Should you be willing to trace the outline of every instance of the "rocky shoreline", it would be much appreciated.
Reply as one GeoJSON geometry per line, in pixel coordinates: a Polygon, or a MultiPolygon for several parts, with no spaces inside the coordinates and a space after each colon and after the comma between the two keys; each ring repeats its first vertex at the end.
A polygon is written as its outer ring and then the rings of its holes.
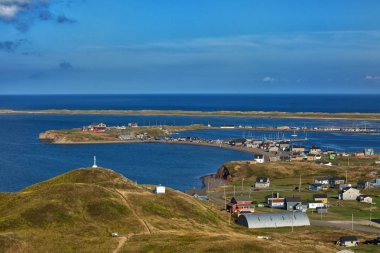
{"type": "Polygon", "coordinates": [[[227,184],[231,181],[231,176],[228,170],[222,165],[217,171],[215,174],[211,174],[205,175],[200,178],[202,182],[202,189],[212,189],[220,187],[227,184]]]}

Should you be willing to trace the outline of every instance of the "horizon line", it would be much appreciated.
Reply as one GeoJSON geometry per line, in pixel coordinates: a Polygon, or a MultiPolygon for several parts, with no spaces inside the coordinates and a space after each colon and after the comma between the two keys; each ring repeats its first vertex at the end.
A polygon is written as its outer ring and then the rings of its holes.
{"type": "Polygon", "coordinates": [[[81,95],[90,96],[97,96],[102,95],[106,96],[129,95],[186,95],[346,95],[351,96],[349,95],[359,96],[363,95],[378,96],[380,95],[380,93],[10,93],[8,94],[0,94],[0,96],[83,96],[81,95]]]}

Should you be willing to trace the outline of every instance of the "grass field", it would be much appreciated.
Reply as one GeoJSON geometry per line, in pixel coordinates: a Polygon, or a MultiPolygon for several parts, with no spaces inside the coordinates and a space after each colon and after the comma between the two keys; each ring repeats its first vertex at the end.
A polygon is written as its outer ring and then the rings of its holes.
{"type": "MultiPolygon", "coordinates": [[[[15,193],[0,193],[0,252],[12,253],[31,252],[113,252],[116,248],[120,252],[265,252],[272,250],[279,252],[336,252],[337,247],[333,243],[338,237],[353,232],[317,227],[295,228],[292,234],[290,228],[251,230],[229,222],[225,212],[213,204],[199,201],[181,192],[166,188],[165,195],[157,195],[152,192],[155,187],[147,185],[137,185],[111,170],[99,169],[83,169],[75,170],[15,193]],[[272,236],[274,240],[264,241],[256,238],[258,234],[272,236]],[[111,237],[111,232],[119,232],[119,238],[111,237]]],[[[374,235],[354,231],[361,240],[372,239],[374,235]]],[[[363,251],[360,246],[357,252],[370,252],[368,246],[363,246],[363,251]]],[[[257,192],[256,199],[264,192],[257,192]]]]}
{"type": "MultiPolygon", "coordinates": [[[[283,197],[299,196],[302,201],[309,201],[313,200],[313,194],[320,193],[327,193],[330,207],[329,213],[324,215],[322,219],[329,220],[351,220],[353,214],[355,220],[369,220],[371,213],[373,219],[380,219],[380,190],[362,190],[361,193],[373,196],[373,201],[372,210],[370,204],[362,203],[355,201],[338,201],[338,189],[330,189],[327,191],[314,191],[308,190],[308,185],[314,181],[314,178],[322,176],[339,176],[344,178],[348,170],[348,182],[356,185],[357,180],[370,180],[376,177],[372,172],[380,172],[380,167],[366,166],[359,166],[355,165],[347,167],[337,166],[328,167],[315,164],[308,162],[294,162],[274,163],[258,164],[253,165],[243,161],[226,163],[224,167],[230,172],[232,181],[230,185],[226,187],[228,201],[233,195],[233,190],[235,185],[236,195],[250,195],[255,204],[265,203],[265,197],[273,192],[278,192],[283,197]],[[271,181],[271,188],[255,191],[253,187],[257,176],[268,176],[271,181]],[[296,190],[300,182],[300,174],[301,176],[301,185],[300,190],[296,190]]],[[[258,211],[265,212],[279,211],[265,207],[263,208],[257,208],[258,211]]],[[[312,219],[321,219],[317,214],[307,211],[312,219]]],[[[222,188],[215,191],[221,192],[222,188]]]]}

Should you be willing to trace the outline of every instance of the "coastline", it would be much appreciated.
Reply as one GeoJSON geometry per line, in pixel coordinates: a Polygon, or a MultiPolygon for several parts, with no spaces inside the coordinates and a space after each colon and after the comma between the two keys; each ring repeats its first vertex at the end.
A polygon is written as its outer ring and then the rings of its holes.
{"type": "Polygon", "coordinates": [[[145,143],[156,143],[185,145],[203,146],[220,148],[232,150],[251,154],[256,155],[263,155],[269,157],[269,153],[257,148],[248,148],[231,146],[222,144],[223,145],[219,145],[211,143],[203,143],[183,141],[173,142],[157,140],[137,140],[103,141],[89,141],[77,142],[69,141],[59,142],[53,140],[43,139],[39,139],[47,144],[62,145],[75,145],[98,144],[122,144],[145,143]]]}
{"type": "Polygon", "coordinates": [[[205,189],[206,190],[218,188],[224,185],[228,184],[228,181],[223,179],[218,178],[214,178],[216,174],[212,173],[214,174],[208,174],[200,177],[201,183],[202,181],[202,185],[201,189],[205,189]]]}
{"type": "Polygon", "coordinates": [[[54,109],[44,110],[10,110],[4,109],[0,110],[0,114],[70,114],[97,115],[95,114],[104,115],[140,115],[177,116],[214,116],[237,117],[255,117],[292,118],[319,119],[324,119],[329,120],[333,119],[338,120],[369,120],[373,121],[380,120],[380,113],[335,113],[313,112],[280,112],[274,111],[270,112],[258,111],[195,111],[173,110],[67,110],[63,109],[58,110],[54,109]]]}

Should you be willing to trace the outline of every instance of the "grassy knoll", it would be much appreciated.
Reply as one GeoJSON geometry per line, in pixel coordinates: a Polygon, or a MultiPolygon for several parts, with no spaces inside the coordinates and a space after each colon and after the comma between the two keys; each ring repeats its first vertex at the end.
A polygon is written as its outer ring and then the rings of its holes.
{"type": "MultiPolygon", "coordinates": [[[[331,241],[340,236],[351,232],[316,227],[296,228],[293,233],[289,233],[291,228],[255,230],[250,230],[234,224],[228,224],[226,213],[214,207],[212,203],[204,203],[180,192],[170,189],[163,195],[152,194],[153,187],[148,185],[138,185],[111,170],[99,169],[82,169],[74,170],[41,183],[33,185],[15,193],[0,193],[0,252],[12,253],[25,252],[110,252],[120,246],[120,252],[266,252],[270,249],[275,249],[279,252],[306,252],[335,252],[336,248],[331,241]],[[257,234],[273,236],[275,240],[265,241],[256,238],[257,234]],[[120,238],[114,238],[109,235],[116,230],[119,234],[120,238]]],[[[362,240],[371,238],[374,236],[356,231],[355,234],[362,240]]]]}

